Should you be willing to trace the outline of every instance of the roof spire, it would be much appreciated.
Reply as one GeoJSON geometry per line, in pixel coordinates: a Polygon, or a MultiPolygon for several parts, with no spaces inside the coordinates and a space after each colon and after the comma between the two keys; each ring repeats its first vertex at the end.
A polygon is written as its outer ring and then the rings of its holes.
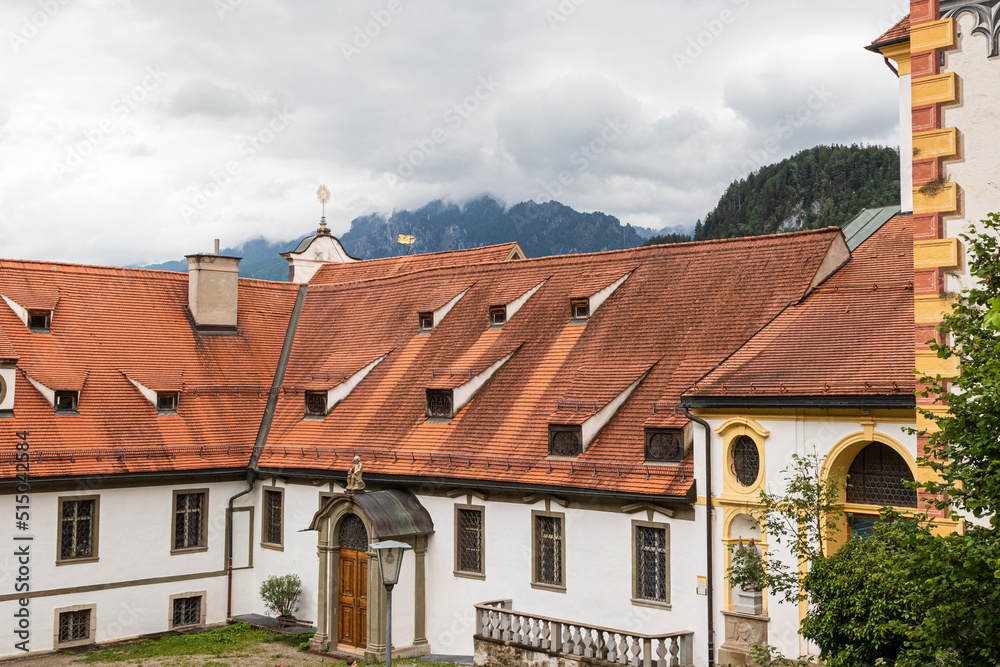
{"type": "Polygon", "coordinates": [[[318,189],[316,193],[318,199],[322,205],[322,215],[320,224],[316,231],[317,236],[331,236],[331,231],[327,228],[325,216],[325,205],[330,199],[331,194],[329,189],[325,185],[321,185],[318,189]]]}

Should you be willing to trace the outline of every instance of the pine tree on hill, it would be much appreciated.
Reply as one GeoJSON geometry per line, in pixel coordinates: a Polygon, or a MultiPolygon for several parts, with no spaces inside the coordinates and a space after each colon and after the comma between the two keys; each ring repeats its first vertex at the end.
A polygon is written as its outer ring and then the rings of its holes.
{"type": "Polygon", "coordinates": [[[785,231],[843,225],[863,209],[899,204],[899,154],[895,148],[873,146],[814,146],[776,164],[763,167],[729,186],[714,209],[695,228],[694,240],[718,239],[769,234],[785,231]]]}

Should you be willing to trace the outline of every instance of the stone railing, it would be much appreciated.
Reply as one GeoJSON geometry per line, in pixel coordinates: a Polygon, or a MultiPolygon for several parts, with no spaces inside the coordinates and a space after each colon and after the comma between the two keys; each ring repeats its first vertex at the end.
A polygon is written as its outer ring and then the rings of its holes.
{"type": "Polygon", "coordinates": [[[598,662],[635,667],[676,667],[693,665],[693,632],[677,632],[648,635],[513,611],[511,600],[496,600],[475,605],[476,615],[476,639],[555,657],[562,660],[577,662],[598,662]]]}

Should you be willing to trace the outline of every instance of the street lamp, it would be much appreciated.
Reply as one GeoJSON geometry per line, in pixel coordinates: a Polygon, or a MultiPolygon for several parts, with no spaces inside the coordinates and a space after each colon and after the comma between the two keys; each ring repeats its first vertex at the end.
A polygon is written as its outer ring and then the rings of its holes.
{"type": "Polygon", "coordinates": [[[391,595],[392,589],[398,581],[404,551],[412,548],[403,542],[386,540],[369,545],[378,553],[380,575],[387,594],[386,601],[386,635],[385,644],[386,648],[385,661],[386,667],[391,667],[391,595]]]}

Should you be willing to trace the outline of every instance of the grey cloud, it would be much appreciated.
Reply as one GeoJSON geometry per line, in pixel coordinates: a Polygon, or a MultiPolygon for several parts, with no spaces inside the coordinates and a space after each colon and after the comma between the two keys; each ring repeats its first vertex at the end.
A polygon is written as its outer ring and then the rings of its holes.
{"type": "Polygon", "coordinates": [[[239,88],[222,86],[206,79],[187,80],[179,86],[165,105],[167,113],[175,117],[181,117],[193,115],[200,115],[218,119],[227,119],[235,116],[253,114],[266,106],[253,100],[247,92],[239,88]]]}

